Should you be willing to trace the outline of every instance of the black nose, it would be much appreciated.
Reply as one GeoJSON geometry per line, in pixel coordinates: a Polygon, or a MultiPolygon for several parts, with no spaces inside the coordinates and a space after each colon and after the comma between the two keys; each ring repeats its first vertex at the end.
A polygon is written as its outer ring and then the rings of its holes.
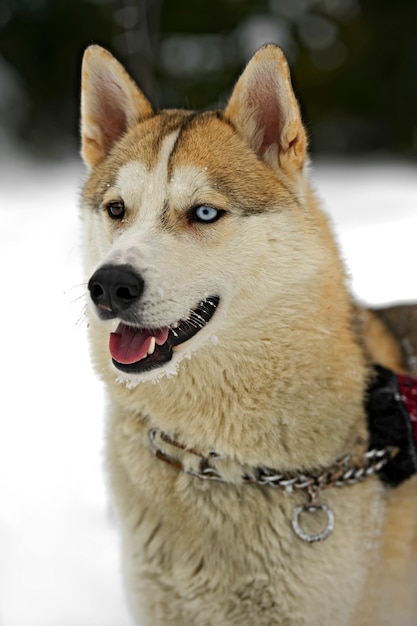
{"type": "Polygon", "coordinates": [[[105,265],[98,269],[89,280],[88,287],[90,294],[92,300],[99,310],[101,317],[109,319],[114,317],[118,317],[141,298],[144,287],[144,282],[141,276],[129,265],[105,265]]]}

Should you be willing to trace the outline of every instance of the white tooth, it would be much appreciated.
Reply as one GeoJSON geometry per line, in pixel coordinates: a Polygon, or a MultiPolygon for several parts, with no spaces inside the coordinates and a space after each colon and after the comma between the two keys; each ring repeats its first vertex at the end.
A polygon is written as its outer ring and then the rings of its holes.
{"type": "Polygon", "coordinates": [[[175,321],[175,323],[171,325],[171,328],[175,329],[179,327],[180,323],[178,320],[176,323],[175,321]]]}
{"type": "Polygon", "coordinates": [[[151,339],[150,345],[148,349],[148,355],[152,355],[154,353],[155,349],[156,341],[155,337],[152,336],[151,339]]]}

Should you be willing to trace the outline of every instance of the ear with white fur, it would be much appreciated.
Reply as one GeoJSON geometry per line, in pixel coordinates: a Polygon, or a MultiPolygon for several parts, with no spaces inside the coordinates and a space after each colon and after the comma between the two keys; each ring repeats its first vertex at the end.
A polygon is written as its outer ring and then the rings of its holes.
{"type": "Polygon", "coordinates": [[[243,72],[235,87],[225,111],[226,115],[256,153],[273,167],[282,167],[290,173],[301,169],[306,158],[307,148],[307,140],[298,105],[291,84],[289,68],[282,51],[276,45],[265,45],[252,58],[243,72]]]}
{"type": "Polygon", "coordinates": [[[91,45],[86,51],[83,58],[82,71],[81,104],[81,127],[82,147],[81,152],[84,160],[88,167],[92,168],[99,164],[109,152],[116,141],[133,125],[139,121],[153,115],[153,109],[148,101],[122,66],[109,52],[97,45],[91,45]]]}

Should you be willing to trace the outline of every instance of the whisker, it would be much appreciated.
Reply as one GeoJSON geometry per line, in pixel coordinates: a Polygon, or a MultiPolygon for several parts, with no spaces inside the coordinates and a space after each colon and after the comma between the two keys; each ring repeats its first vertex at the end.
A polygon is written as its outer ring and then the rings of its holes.
{"type": "Polygon", "coordinates": [[[194,311],[191,311],[191,314],[189,320],[196,328],[201,328],[206,325],[206,321],[204,318],[194,311]]]}
{"type": "Polygon", "coordinates": [[[81,327],[85,324],[86,324],[88,328],[88,319],[87,312],[88,306],[89,305],[85,304],[75,324],[76,328],[80,328],[81,327]]]}
{"type": "Polygon", "coordinates": [[[74,322],[75,328],[81,328],[84,324],[88,326],[88,318],[87,314],[88,306],[88,302],[86,288],[87,282],[74,285],[68,289],[62,294],[65,296],[73,296],[68,301],[68,307],[71,309],[78,308],[77,316],[74,322]],[[75,295],[74,291],[79,290],[79,295],[75,295]]]}
{"type": "Polygon", "coordinates": [[[70,292],[76,289],[80,289],[82,288],[84,292],[84,290],[88,283],[86,282],[82,282],[84,283],[80,283],[69,288],[65,291],[63,293],[64,296],[68,295],[70,292]]]}
{"type": "Polygon", "coordinates": [[[70,306],[78,304],[79,302],[85,300],[85,294],[82,294],[70,300],[70,306]]]}

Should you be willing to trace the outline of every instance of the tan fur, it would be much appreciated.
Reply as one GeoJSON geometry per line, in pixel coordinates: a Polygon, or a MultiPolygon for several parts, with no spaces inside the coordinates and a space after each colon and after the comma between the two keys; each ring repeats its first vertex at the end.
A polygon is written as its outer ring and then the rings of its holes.
{"type": "MultiPolygon", "coordinates": [[[[91,172],[84,191],[83,208],[87,276],[104,263],[128,263],[143,275],[146,287],[138,313],[145,328],[161,328],[182,319],[201,299],[214,294],[221,296],[219,308],[208,325],[189,341],[176,347],[172,363],[147,374],[119,377],[108,350],[108,337],[118,321],[100,322],[93,313],[90,317],[92,357],[108,391],[108,467],[122,537],[123,569],[129,603],[137,624],[181,626],[350,626],[416,626],[416,481],[412,480],[391,493],[376,477],[351,487],[327,490],[323,498],[336,514],[335,531],[326,541],[311,545],[299,540],[290,527],[294,507],[305,501],[305,494],[239,484],[241,465],[274,467],[282,471],[308,471],[327,466],[344,453],[360,459],[367,433],[363,402],[373,360],[396,367],[401,361],[396,343],[381,321],[353,306],[345,283],[345,275],[331,232],[308,183],[305,134],[282,52],[274,46],[265,46],[255,55],[241,77],[224,112],[210,112],[194,116],[182,110],[156,113],[119,64],[106,52],[94,45],[86,53],[83,74],[83,156],[91,172]],[[216,462],[233,484],[205,483],[153,457],[147,433],[154,426],[205,454],[214,449],[226,458],[216,462]],[[201,204],[225,210],[225,216],[210,225],[190,222],[187,211],[201,204]],[[128,212],[121,223],[108,219],[105,203],[123,198],[128,212]]],[[[192,453],[176,451],[185,466],[194,464],[192,453]]]]}

